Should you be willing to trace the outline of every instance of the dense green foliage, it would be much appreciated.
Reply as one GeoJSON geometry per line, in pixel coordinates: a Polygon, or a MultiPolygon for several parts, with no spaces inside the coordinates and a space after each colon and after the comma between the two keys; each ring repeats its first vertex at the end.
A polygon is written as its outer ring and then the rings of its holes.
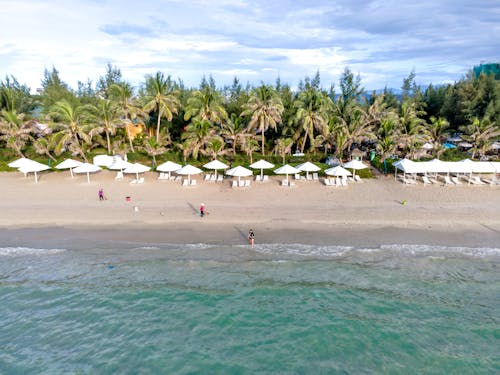
{"type": "Polygon", "coordinates": [[[310,160],[318,162],[333,154],[342,160],[350,159],[354,151],[367,156],[372,149],[378,155],[373,164],[383,170],[384,159],[407,156],[411,158],[438,157],[453,159],[463,156],[481,158],[492,152],[492,143],[500,138],[500,82],[494,74],[472,72],[456,83],[422,88],[416,84],[414,71],[402,82],[401,95],[386,89],[381,93],[368,94],[363,90],[361,79],[346,68],[340,78],[338,94],[331,83],[328,90],[322,88],[319,73],[300,82],[296,92],[278,79],[275,85],[243,86],[236,77],[232,85],[218,89],[212,77],[202,80],[199,88],[186,88],[181,80],[174,80],[160,72],[146,76],[140,87],[135,88],[123,80],[119,69],[108,64],[105,75],[96,82],[79,83],[76,91],[61,80],[57,70],[45,71],[40,92],[32,96],[28,87],[19,84],[15,77],[6,77],[0,85],[0,169],[6,168],[4,161],[23,156],[55,161],[71,156],[88,160],[97,153],[127,154],[130,160],[161,162],[167,159],[183,162],[193,162],[221,158],[232,163],[250,163],[257,153],[276,163],[310,160]],[[447,137],[457,133],[471,145],[468,156],[463,150],[449,151],[443,146],[447,137]],[[434,147],[429,151],[421,148],[428,142],[434,147]],[[298,158],[291,155],[296,152],[305,153],[305,157],[298,158]]]}

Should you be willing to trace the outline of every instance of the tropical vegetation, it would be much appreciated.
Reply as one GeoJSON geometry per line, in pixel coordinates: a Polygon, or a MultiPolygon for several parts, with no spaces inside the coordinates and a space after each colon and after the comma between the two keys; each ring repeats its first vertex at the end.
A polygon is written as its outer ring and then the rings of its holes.
{"type": "Polygon", "coordinates": [[[105,75],[96,82],[79,83],[75,90],[60,79],[58,69],[46,70],[37,94],[31,94],[30,89],[11,75],[0,81],[0,160],[7,161],[15,157],[29,156],[54,160],[66,155],[86,160],[99,153],[127,155],[136,160],[150,159],[154,164],[168,158],[179,161],[192,162],[218,158],[231,162],[249,163],[257,156],[280,162],[293,161],[294,154],[305,154],[308,159],[319,161],[331,154],[342,160],[349,159],[356,148],[367,154],[371,151],[379,163],[395,157],[455,157],[459,154],[474,158],[483,158],[492,152],[492,144],[500,138],[500,77],[474,70],[455,83],[423,88],[417,85],[413,71],[404,79],[401,90],[385,89],[379,92],[365,92],[360,79],[347,67],[339,78],[338,91],[333,83],[328,89],[322,87],[319,72],[312,78],[306,77],[293,89],[278,78],[275,84],[242,85],[236,77],[231,85],[219,88],[212,77],[204,78],[199,87],[187,88],[182,81],[160,72],[145,76],[144,81],[136,88],[124,80],[119,69],[108,64],[105,75]],[[444,148],[447,138],[456,134],[471,145],[461,153],[444,148]],[[427,152],[421,147],[428,142],[433,149],[427,152]]]}

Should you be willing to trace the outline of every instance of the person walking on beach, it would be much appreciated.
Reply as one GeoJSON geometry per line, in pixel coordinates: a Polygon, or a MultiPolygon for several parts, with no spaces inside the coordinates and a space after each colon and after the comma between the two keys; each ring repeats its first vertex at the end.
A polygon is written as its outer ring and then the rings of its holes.
{"type": "Polygon", "coordinates": [[[203,203],[202,202],[199,209],[200,213],[200,216],[203,217],[204,217],[205,213],[205,204],[203,203]]]}
{"type": "Polygon", "coordinates": [[[105,199],[104,197],[103,188],[100,188],[98,192],[99,200],[101,201],[105,199]]]}
{"type": "Polygon", "coordinates": [[[252,246],[254,245],[255,239],[255,235],[253,229],[250,229],[248,233],[248,243],[252,246]]]}

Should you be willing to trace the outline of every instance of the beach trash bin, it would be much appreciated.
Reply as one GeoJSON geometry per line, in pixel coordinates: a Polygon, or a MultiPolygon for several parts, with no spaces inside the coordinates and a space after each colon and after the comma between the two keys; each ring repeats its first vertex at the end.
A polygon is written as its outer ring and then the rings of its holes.
{"type": "Polygon", "coordinates": [[[131,201],[131,197],[130,196],[126,196],[126,198],[125,196],[126,202],[130,202],[131,201]]]}

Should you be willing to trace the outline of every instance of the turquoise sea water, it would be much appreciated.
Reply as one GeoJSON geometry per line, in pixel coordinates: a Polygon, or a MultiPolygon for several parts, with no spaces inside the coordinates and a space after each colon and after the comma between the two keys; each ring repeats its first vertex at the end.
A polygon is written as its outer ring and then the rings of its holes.
{"type": "Polygon", "coordinates": [[[7,374],[247,374],[261,373],[302,374],[491,374],[500,372],[500,249],[476,249],[397,245],[373,249],[285,244],[257,245],[253,250],[246,246],[176,245],[143,246],[109,243],[103,247],[68,249],[0,248],[0,374],[7,374]]]}

